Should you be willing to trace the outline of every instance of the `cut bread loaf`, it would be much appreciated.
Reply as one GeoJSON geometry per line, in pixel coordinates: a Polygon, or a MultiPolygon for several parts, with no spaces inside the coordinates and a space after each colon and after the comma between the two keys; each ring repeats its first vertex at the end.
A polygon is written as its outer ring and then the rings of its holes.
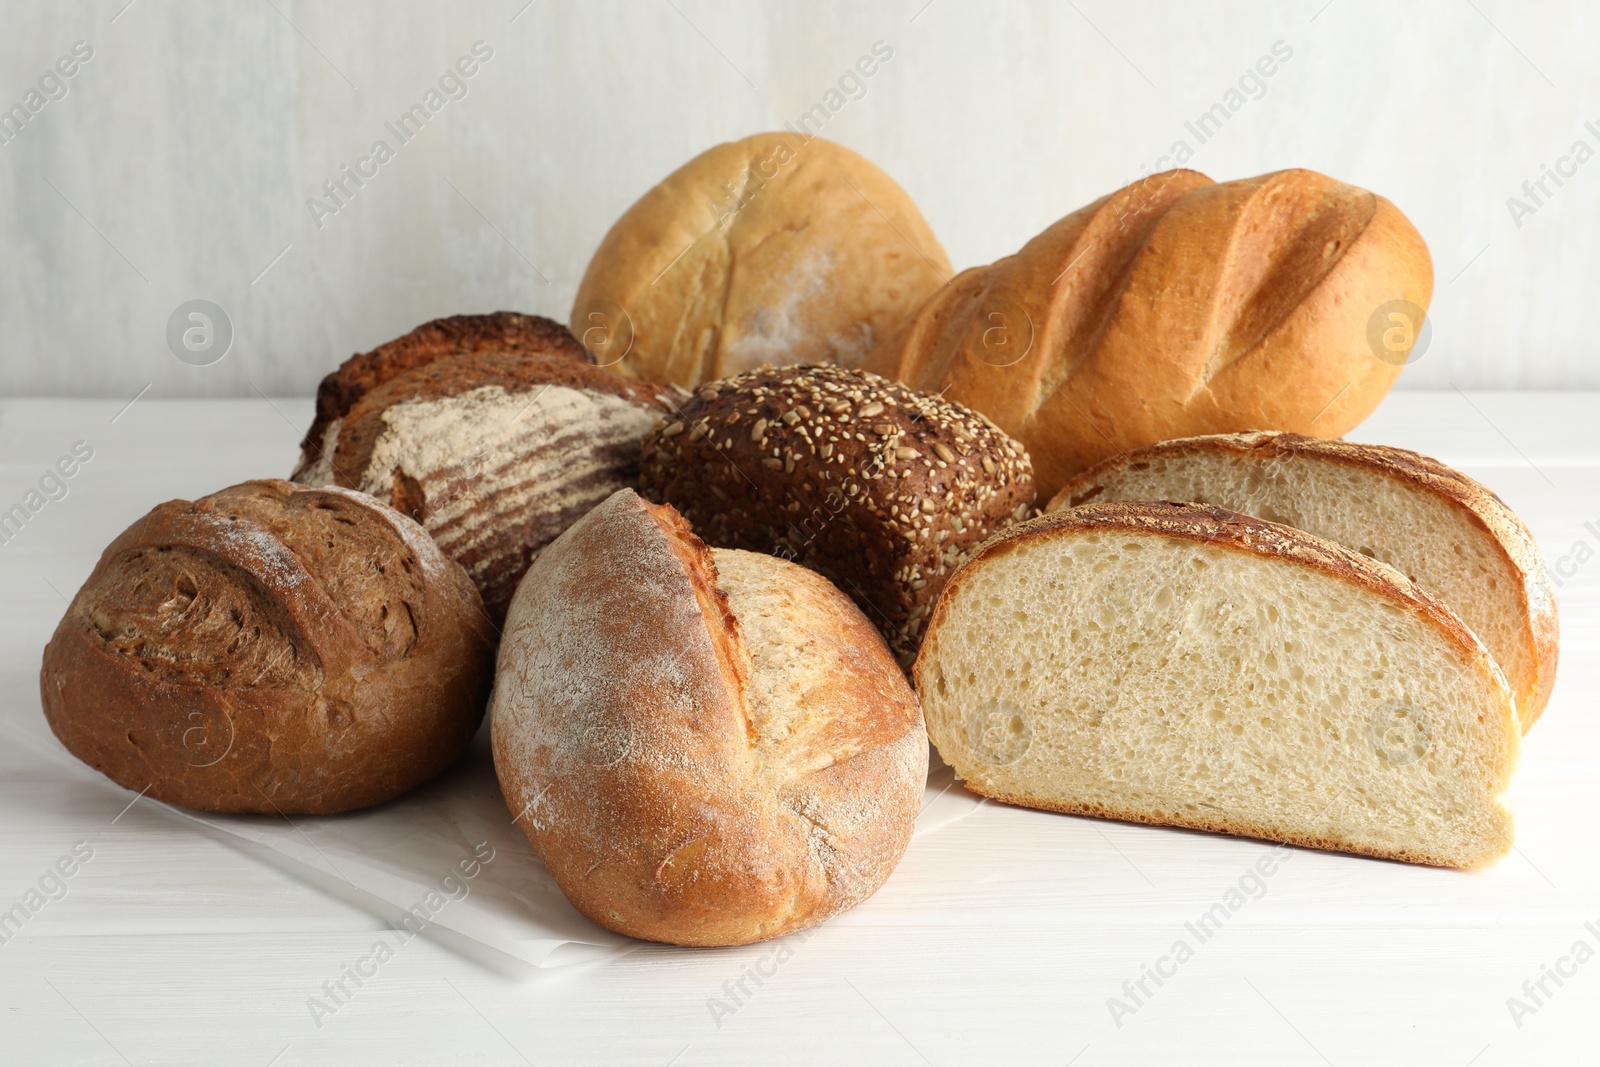
{"type": "Polygon", "coordinates": [[[416,519],[478,585],[491,620],[498,624],[524,571],[540,549],[591,507],[636,479],[639,443],[652,424],[669,410],[661,389],[630,382],[589,363],[581,347],[562,326],[547,319],[502,312],[437,320],[370,353],[354,356],[321,383],[316,420],[305,440],[294,480],[310,484],[336,484],[369,493],[416,519]]]}
{"type": "Polygon", "coordinates": [[[1210,830],[1441,866],[1474,867],[1491,863],[1512,845],[1512,820],[1502,801],[1520,738],[1512,693],[1482,644],[1455,616],[1388,566],[1302,531],[1195,504],[1119,503],[1087,506],[1030,520],[988,541],[945,587],[914,669],[931,739],[971,790],[1003,801],[1059,811],[1210,830]]]}
{"type": "Polygon", "coordinates": [[[1540,549],[1522,521],[1487,487],[1434,459],[1406,450],[1280,433],[1259,432],[1178,439],[1111,457],[1072,480],[1049,505],[1051,512],[1086,503],[1134,500],[1184,501],[1209,504],[1302,529],[1387,563],[1451,608],[1487,645],[1517,696],[1520,723],[1525,732],[1546,705],[1556,674],[1559,632],[1555,594],[1540,549]]]}
{"type": "Polygon", "coordinates": [[[686,945],[737,945],[811,926],[862,901],[887,880],[907,845],[922,798],[928,751],[917,700],[881,638],[850,601],[818,574],[761,553],[708,549],[672,508],[651,505],[624,489],[596,507],[545,550],[523,580],[508,616],[491,708],[494,763],[509,810],[570,901],[596,923],[635,937],[686,945]]]}

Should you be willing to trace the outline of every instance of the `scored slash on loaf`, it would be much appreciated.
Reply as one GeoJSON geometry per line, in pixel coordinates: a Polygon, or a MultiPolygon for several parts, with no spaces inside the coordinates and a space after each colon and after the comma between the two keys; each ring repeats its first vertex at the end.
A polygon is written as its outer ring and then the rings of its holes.
{"type": "Polygon", "coordinates": [[[825,574],[859,604],[908,666],[929,613],[947,576],[983,538],[1028,514],[1035,497],[1031,465],[1025,451],[980,414],[864,372],[833,366],[767,367],[706,385],[644,442],[639,485],[645,497],[676,506],[710,544],[777,554],[825,574]]]}
{"type": "Polygon", "coordinates": [[[462,316],[431,323],[370,353],[355,356],[325,380],[319,392],[317,419],[307,436],[295,480],[313,484],[337,484],[370,493],[419,520],[449,556],[463,565],[479,588],[492,621],[499,622],[522,574],[537,551],[595,504],[636,477],[639,440],[669,404],[661,389],[627,381],[595,366],[565,328],[549,320],[501,312],[491,316],[462,316]]]}

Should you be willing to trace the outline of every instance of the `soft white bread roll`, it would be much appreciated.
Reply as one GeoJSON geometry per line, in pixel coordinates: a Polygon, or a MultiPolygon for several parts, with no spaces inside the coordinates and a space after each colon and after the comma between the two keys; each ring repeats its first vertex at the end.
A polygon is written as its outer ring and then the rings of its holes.
{"type": "Polygon", "coordinates": [[[630,936],[684,945],[739,945],[811,926],[864,900],[888,878],[908,843],[924,790],[928,746],[917,701],[881,637],[851,601],[819,575],[771,556],[705,547],[676,512],[623,489],[595,508],[543,551],[518,588],[507,618],[491,706],[494,763],[510,811],[570,902],[597,923],[630,936]]]}
{"type": "Polygon", "coordinates": [[[1051,512],[1085,503],[1127,500],[1171,500],[1210,504],[1305,530],[1387,563],[1451,608],[1486,645],[1513,687],[1524,732],[1540,716],[1555,682],[1560,627],[1555,592],[1537,543],[1523,522],[1487,487],[1437,460],[1408,450],[1282,433],[1256,432],[1176,439],[1111,457],[1070,481],[1049,505],[1051,512]]]}
{"type": "Polygon", "coordinates": [[[1470,868],[1490,863],[1512,846],[1512,819],[1502,800],[1521,737],[1512,693],[1485,648],[1457,617],[1384,564],[1299,530],[1204,506],[1131,502],[1084,506],[1022,523],[988,541],[945,587],[914,669],[932,740],[971,790],[1007,802],[1074,813],[1209,830],[1435,865],[1470,868]]]}

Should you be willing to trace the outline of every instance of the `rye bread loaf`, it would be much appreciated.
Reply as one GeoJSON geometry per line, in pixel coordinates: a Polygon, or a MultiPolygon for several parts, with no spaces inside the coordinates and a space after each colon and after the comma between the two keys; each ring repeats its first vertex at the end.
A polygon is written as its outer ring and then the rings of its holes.
{"type": "Polygon", "coordinates": [[[1512,823],[1504,798],[1520,738],[1513,695],[1486,648],[1454,614],[1386,565],[1303,531],[1199,504],[1096,503],[1030,520],[992,539],[951,579],[935,612],[914,671],[931,739],[971,790],[1003,801],[1066,812],[1209,830],[1428,864],[1469,868],[1489,864],[1512,846],[1512,823]]]}
{"type": "Polygon", "coordinates": [[[671,508],[653,506],[622,490],[584,516],[542,553],[517,591],[501,645],[491,715],[494,761],[509,811],[574,907],[603,926],[636,937],[684,945],[738,945],[809,927],[861,902],[887,880],[907,845],[923,795],[928,747],[916,699],[879,636],[850,601],[816,574],[773,557],[706,547],[671,508]]]}
{"type": "Polygon", "coordinates": [[[953,272],[935,236],[906,192],[878,167],[856,153],[824,139],[774,131],[713,147],[682,166],[641,197],[610,229],[593,255],[577,292],[570,321],[573,332],[598,353],[599,361],[630,377],[688,388],[770,363],[834,363],[859,368],[953,272]]]}
{"type": "Polygon", "coordinates": [[[664,391],[628,381],[590,364],[570,334],[551,320],[501,314],[493,316],[464,316],[425,325],[406,338],[352,359],[323,382],[317,417],[293,478],[308,484],[336,484],[368,492],[418,520],[479,587],[491,619],[498,624],[522,574],[538,551],[591,506],[636,479],[639,440],[668,409],[664,391]]]}
{"type": "Polygon", "coordinates": [[[1517,695],[1520,725],[1525,732],[1547,704],[1557,671],[1559,626],[1555,593],[1539,546],[1523,522],[1487,487],[1436,459],[1402,449],[1281,433],[1261,432],[1176,439],[1109,458],[1070,481],[1049,505],[1050,512],[1085,503],[1130,500],[1175,500],[1209,504],[1302,529],[1387,563],[1451,608],[1486,645],[1517,695]]]}
{"type": "Polygon", "coordinates": [[[705,386],[645,440],[639,485],[647,499],[673,504],[711,545],[776,554],[822,573],[853,598],[883,634],[903,664],[909,666],[930,610],[947,575],[988,535],[1028,515],[1036,495],[1027,452],[980,415],[938,397],[925,395],[868,373],[834,366],[762,368],[705,386]]]}
{"type": "Polygon", "coordinates": [[[1381,197],[1304,169],[1217,184],[1192,170],[1154,174],[1064,217],[1006,259],[962,273],[922,307],[887,360],[866,367],[982,411],[1029,448],[1043,497],[1053,496],[1068,479],[1106,456],[1179,436],[1268,428],[1333,437],[1349,432],[1377,406],[1410,356],[1411,343],[1374,345],[1372,324],[1391,329],[1396,306],[1418,331],[1432,292],[1432,263],[1422,237],[1398,209],[1381,197]]]}
{"type": "Polygon", "coordinates": [[[178,499],[158,506],[112,542],[66,612],[44,652],[40,681],[46,719],[67,750],[125,787],[173,804],[216,812],[327,814],[383,802],[437,775],[461,755],[480,723],[491,677],[494,642],[474,586],[413,521],[367,496],[339,488],[309,488],[276,480],[246,482],[192,502],[178,499]]]}

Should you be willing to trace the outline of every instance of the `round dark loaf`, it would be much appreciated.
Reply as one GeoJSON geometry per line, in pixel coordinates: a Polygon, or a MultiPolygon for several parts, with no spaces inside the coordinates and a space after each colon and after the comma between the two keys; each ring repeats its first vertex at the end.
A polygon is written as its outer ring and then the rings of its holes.
{"type": "Polygon", "coordinates": [[[1028,514],[1036,497],[1031,463],[1024,449],[984,417],[966,408],[868,373],[829,365],[761,369],[707,384],[644,443],[639,486],[646,498],[674,505],[709,544],[776,554],[826,575],[855,600],[884,635],[903,665],[910,664],[933,603],[946,579],[984,538],[1028,514]]]}
{"type": "Polygon", "coordinates": [[[325,381],[324,396],[355,397],[347,406],[331,402],[318,439],[315,424],[293,478],[309,484],[336,484],[370,493],[421,522],[448,555],[465,567],[482,594],[490,618],[498,625],[520,578],[539,550],[600,500],[635,481],[640,439],[667,408],[662,388],[632,382],[594,366],[573,353],[578,343],[557,323],[518,315],[516,328],[507,327],[500,316],[467,316],[433,323],[375,353],[355,357],[325,381]]]}
{"type": "Polygon", "coordinates": [[[462,754],[480,722],[491,678],[494,641],[474,586],[413,521],[361,493],[270,480],[246,482],[192,502],[178,499],[158,506],[114,540],[73,600],[44,653],[40,681],[46,720],[68,750],[115,781],[166,802],[216,812],[327,814],[383,802],[439,774],[462,754]]]}

